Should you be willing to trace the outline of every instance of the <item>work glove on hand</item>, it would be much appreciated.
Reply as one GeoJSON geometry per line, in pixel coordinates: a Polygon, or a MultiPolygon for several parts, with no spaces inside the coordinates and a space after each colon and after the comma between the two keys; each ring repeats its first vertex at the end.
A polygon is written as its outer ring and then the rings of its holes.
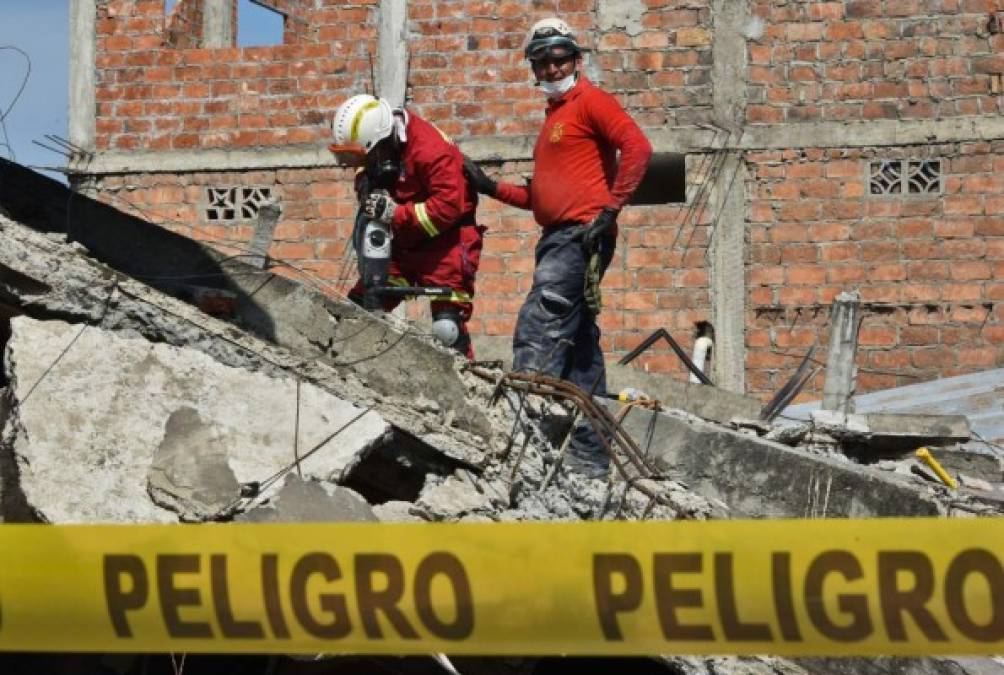
{"type": "Polygon", "coordinates": [[[618,213],[618,211],[609,207],[604,207],[602,210],[586,228],[582,236],[582,246],[587,253],[591,253],[595,251],[600,237],[614,227],[618,213]]]}
{"type": "Polygon", "coordinates": [[[589,257],[584,278],[584,301],[591,315],[595,317],[600,314],[602,307],[602,295],[600,285],[602,276],[601,261],[601,257],[599,253],[594,251],[589,257]]]}
{"type": "Polygon", "coordinates": [[[394,213],[398,205],[386,194],[374,193],[368,196],[363,206],[363,211],[367,218],[381,222],[388,225],[392,224],[394,213]]]}
{"type": "Polygon", "coordinates": [[[464,162],[463,165],[464,172],[468,179],[474,186],[478,193],[493,197],[496,195],[498,187],[497,182],[488,177],[480,167],[470,158],[465,155],[463,157],[464,162]]]}

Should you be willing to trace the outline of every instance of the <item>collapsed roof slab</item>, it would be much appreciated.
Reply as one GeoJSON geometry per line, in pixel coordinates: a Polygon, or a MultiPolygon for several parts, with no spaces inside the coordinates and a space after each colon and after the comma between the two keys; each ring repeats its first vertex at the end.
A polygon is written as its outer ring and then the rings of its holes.
{"type": "Polygon", "coordinates": [[[811,453],[724,428],[675,411],[656,413],[635,408],[622,423],[626,431],[636,438],[651,438],[648,454],[661,472],[706,498],[719,500],[729,506],[732,517],[803,518],[898,516],[932,516],[961,511],[980,513],[1004,513],[1004,501],[968,495],[951,496],[947,491],[928,484],[919,484],[879,470],[811,453]]]}
{"type": "Polygon", "coordinates": [[[124,337],[122,333],[59,321],[39,321],[23,316],[12,319],[12,334],[5,353],[5,372],[9,385],[10,419],[4,430],[4,452],[12,451],[17,464],[18,487],[38,518],[53,523],[156,522],[198,521],[224,517],[243,500],[241,486],[258,486],[257,499],[266,499],[278,488],[278,478],[296,469],[311,480],[341,482],[371,449],[387,443],[391,426],[376,412],[357,406],[310,383],[298,384],[291,375],[276,377],[219,364],[201,351],[124,337]]]}
{"type": "Polygon", "coordinates": [[[469,402],[469,382],[457,372],[461,359],[412,331],[395,326],[334,295],[329,284],[288,266],[283,267],[300,278],[300,282],[244,263],[241,256],[225,256],[210,247],[72,191],[65,186],[0,157],[0,212],[36,231],[64,235],[67,240],[81,244],[94,260],[176,298],[192,301],[201,288],[213,289],[234,296],[233,313],[227,320],[249,334],[307,360],[324,363],[343,375],[355,375],[379,396],[392,400],[399,409],[413,408],[421,416],[431,408],[448,421],[452,431],[460,430],[480,437],[480,446],[491,432],[491,426],[483,411],[469,402]]]}
{"type": "MultiPolygon", "coordinates": [[[[73,323],[84,323],[157,342],[199,350],[223,365],[255,371],[274,377],[291,377],[313,384],[361,407],[373,407],[391,424],[398,435],[425,445],[459,463],[473,463],[481,460],[484,437],[451,425],[451,407],[392,396],[370,386],[350,369],[336,369],[324,361],[267,342],[116,271],[89,257],[79,243],[67,244],[61,235],[41,234],[0,215],[0,303],[39,320],[58,319],[73,323]]],[[[452,370],[451,386],[467,395],[468,389],[459,374],[452,370]]],[[[416,367],[411,375],[420,381],[426,371],[416,367]]],[[[450,374],[434,373],[445,380],[450,374]]],[[[412,354],[419,359],[417,344],[412,354]]],[[[436,359],[440,353],[429,347],[436,359]]],[[[426,370],[435,369],[426,361],[426,370]]]]}

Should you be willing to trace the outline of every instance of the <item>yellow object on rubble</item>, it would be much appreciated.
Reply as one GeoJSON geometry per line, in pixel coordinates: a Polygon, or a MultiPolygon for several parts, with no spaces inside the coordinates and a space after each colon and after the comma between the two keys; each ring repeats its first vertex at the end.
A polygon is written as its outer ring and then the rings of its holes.
{"type": "Polygon", "coordinates": [[[944,484],[953,489],[959,488],[956,480],[951,477],[938,461],[937,461],[926,447],[921,447],[915,452],[916,456],[924,462],[937,476],[944,484]]]}

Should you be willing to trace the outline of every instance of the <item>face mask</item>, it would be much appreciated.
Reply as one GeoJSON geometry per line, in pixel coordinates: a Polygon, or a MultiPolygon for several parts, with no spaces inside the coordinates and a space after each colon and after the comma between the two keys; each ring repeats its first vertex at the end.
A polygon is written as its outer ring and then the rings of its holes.
{"type": "Polygon", "coordinates": [[[576,74],[574,73],[564,78],[555,82],[545,81],[540,81],[539,85],[544,94],[549,98],[554,98],[559,97],[569,91],[574,85],[576,81],[576,74]]]}

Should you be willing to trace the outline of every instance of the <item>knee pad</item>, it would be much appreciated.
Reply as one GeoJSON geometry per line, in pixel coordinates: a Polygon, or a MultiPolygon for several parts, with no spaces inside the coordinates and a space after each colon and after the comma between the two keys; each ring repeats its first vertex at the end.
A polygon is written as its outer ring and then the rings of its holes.
{"type": "Polygon", "coordinates": [[[460,311],[454,308],[439,309],[433,314],[432,333],[438,342],[446,347],[452,347],[456,345],[461,335],[461,330],[460,311]]]}

